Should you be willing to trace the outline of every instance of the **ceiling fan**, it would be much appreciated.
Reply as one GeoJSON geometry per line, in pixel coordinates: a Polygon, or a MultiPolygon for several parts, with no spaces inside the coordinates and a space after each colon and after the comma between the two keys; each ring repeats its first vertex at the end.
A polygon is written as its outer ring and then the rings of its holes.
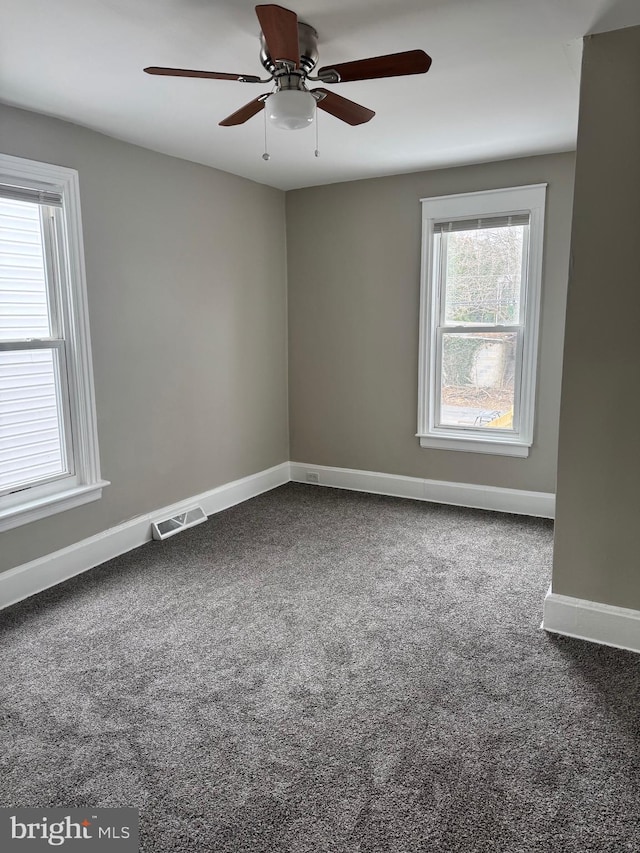
{"type": "Polygon", "coordinates": [[[261,27],[260,44],[260,61],[270,76],[264,79],[254,75],[203,71],[152,66],[144,69],[146,74],[231,80],[247,83],[274,83],[275,90],[262,94],[219,122],[221,126],[228,127],[242,124],[265,108],[272,124],[288,129],[299,129],[307,126],[313,121],[316,107],[353,126],[365,123],[375,115],[374,111],[321,87],[310,89],[306,87],[309,81],[329,84],[425,73],[429,70],[432,60],[423,50],[414,50],[321,67],[311,76],[318,62],[317,31],[309,25],[298,21],[296,13],[278,5],[268,4],[254,7],[261,27]]]}

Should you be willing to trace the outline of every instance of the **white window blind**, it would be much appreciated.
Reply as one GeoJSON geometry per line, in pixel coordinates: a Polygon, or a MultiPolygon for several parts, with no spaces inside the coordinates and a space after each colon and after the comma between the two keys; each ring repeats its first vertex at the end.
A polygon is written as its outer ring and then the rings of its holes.
{"type": "Polygon", "coordinates": [[[530,216],[527,212],[522,214],[513,214],[501,216],[494,216],[478,218],[472,218],[435,222],[433,225],[433,234],[449,232],[472,231],[522,225],[528,225],[530,220],[530,216]]]}
{"type": "Polygon", "coordinates": [[[0,184],[0,193],[4,199],[9,200],[28,202],[33,202],[44,205],[62,207],[62,197],[59,192],[33,187],[25,187],[8,184],[0,184]]]}

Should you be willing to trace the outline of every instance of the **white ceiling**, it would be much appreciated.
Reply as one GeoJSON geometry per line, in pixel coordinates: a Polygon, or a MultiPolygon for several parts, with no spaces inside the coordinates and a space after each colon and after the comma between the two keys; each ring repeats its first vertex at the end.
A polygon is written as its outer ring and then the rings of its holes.
{"type": "Polygon", "coordinates": [[[270,162],[263,161],[264,125],[261,114],[240,127],[220,128],[217,122],[270,87],[235,82],[148,76],[141,71],[147,64],[261,75],[257,20],[250,0],[4,0],[0,36],[0,101],[53,115],[155,150],[222,169],[282,189],[570,149],[576,137],[581,39],[585,34],[640,24],[640,2],[633,0],[295,0],[282,2],[319,31],[320,66],[422,47],[434,60],[428,75],[335,85],[334,91],[377,111],[370,123],[353,128],[324,113],[319,114],[320,158],[314,158],[315,130],[285,131],[269,128],[270,162]]]}

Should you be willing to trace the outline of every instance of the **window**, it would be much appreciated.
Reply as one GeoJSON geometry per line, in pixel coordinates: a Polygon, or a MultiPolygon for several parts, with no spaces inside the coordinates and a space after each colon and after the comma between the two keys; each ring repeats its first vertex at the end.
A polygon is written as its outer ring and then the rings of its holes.
{"type": "Polygon", "coordinates": [[[418,436],[422,447],[527,457],[533,438],[536,365],[546,184],[422,200],[423,220],[423,247],[421,295],[418,436]]]}
{"type": "Polygon", "coordinates": [[[0,155],[0,531],[99,498],[104,484],[100,476],[84,271],[77,173],[73,170],[0,155]]]}

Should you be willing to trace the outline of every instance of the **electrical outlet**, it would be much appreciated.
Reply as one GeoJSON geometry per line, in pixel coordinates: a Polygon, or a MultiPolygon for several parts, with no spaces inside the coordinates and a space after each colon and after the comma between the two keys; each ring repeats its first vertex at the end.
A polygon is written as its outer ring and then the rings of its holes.
{"type": "Polygon", "coordinates": [[[306,472],[306,481],[310,483],[314,483],[318,484],[319,482],[319,473],[317,472],[313,472],[310,471],[306,472]]]}

